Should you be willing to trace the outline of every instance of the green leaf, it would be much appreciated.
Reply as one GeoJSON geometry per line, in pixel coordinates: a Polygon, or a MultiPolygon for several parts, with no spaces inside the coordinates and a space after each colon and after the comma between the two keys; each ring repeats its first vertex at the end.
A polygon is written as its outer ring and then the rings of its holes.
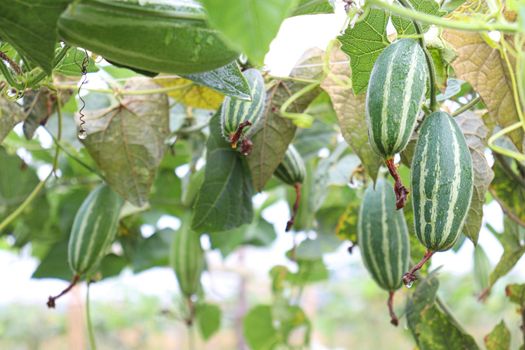
{"type": "Polygon", "coordinates": [[[472,112],[465,112],[455,118],[462,131],[465,136],[472,158],[474,173],[474,189],[472,195],[471,203],[463,229],[463,233],[475,244],[477,244],[478,238],[482,223],[483,213],[483,206],[488,188],[494,177],[494,174],[485,156],[486,142],[488,135],[488,129],[484,124],[482,118],[472,112]]]}
{"type": "MultiPolygon", "coordinates": [[[[382,161],[378,155],[373,150],[369,142],[368,134],[368,130],[366,126],[365,105],[365,94],[356,96],[350,87],[350,72],[348,66],[332,64],[330,68],[331,74],[322,82],[321,86],[329,95],[337,115],[338,120],[341,131],[345,140],[360,159],[367,172],[374,181],[377,177],[378,171],[382,161]]],[[[335,50],[331,60],[335,62],[342,60],[345,56],[340,50],[335,50]]]]}
{"type": "Polygon", "coordinates": [[[299,270],[295,273],[290,273],[287,275],[287,279],[292,285],[296,285],[303,286],[308,284],[317,283],[328,279],[329,273],[321,257],[320,259],[310,260],[299,260],[298,262],[299,270]]]}
{"type": "Polygon", "coordinates": [[[255,220],[250,224],[244,225],[231,231],[210,233],[208,234],[210,238],[212,247],[220,250],[221,254],[225,257],[235,250],[238,247],[242,245],[249,245],[259,247],[270,245],[276,238],[274,226],[259,216],[256,216],[255,220]]]}
{"type": "Polygon", "coordinates": [[[504,251],[499,261],[489,276],[489,283],[485,293],[488,293],[497,280],[508,273],[516,264],[525,253],[525,245],[522,245],[520,238],[521,231],[524,229],[506,216],[504,218],[504,232],[501,234],[495,234],[497,239],[499,240],[503,247],[504,251]]]}
{"type": "Polygon", "coordinates": [[[272,312],[272,307],[269,305],[257,305],[250,310],[246,315],[243,322],[244,336],[248,345],[249,345],[252,350],[270,350],[275,349],[277,345],[282,341],[279,333],[274,327],[272,312]]]}
{"type": "Polygon", "coordinates": [[[485,336],[484,340],[487,350],[509,350],[511,343],[511,334],[504,321],[502,320],[499,324],[495,326],[493,330],[486,336],[485,336]]]}
{"type": "MultiPolygon", "coordinates": [[[[424,13],[436,16],[440,16],[444,15],[444,12],[440,11],[439,5],[436,1],[432,0],[409,0],[414,10],[424,13]]],[[[398,16],[392,16],[391,19],[394,26],[399,36],[400,35],[407,35],[416,34],[416,32],[412,21],[398,16]]],[[[421,25],[423,32],[427,32],[430,26],[425,24],[421,25]]]]}
{"type": "Polygon", "coordinates": [[[236,61],[234,61],[227,65],[211,71],[196,74],[184,75],[183,77],[199,84],[213,89],[225,95],[240,99],[248,100],[251,99],[251,95],[249,86],[236,61]]]}
{"type": "Polygon", "coordinates": [[[336,229],[336,234],[339,239],[344,240],[350,240],[353,244],[357,244],[357,223],[359,214],[360,206],[360,202],[356,195],[355,200],[350,201],[345,209],[343,214],[339,217],[336,229]]]}
{"type": "MultiPolygon", "coordinates": [[[[291,120],[283,118],[278,114],[280,106],[293,94],[306,85],[287,81],[288,82],[279,82],[270,89],[267,93],[267,104],[265,114],[263,115],[260,128],[252,138],[253,146],[252,152],[248,158],[248,162],[253,179],[253,183],[256,190],[261,191],[272,175],[282,160],[287,149],[295,134],[296,128],[291,120]]],[[[302,112],[315,97],[307,94],[294,103],[293,108],[293,112],[302,112]]]]}
{"type": "Polygon", "coordinates": [[[483,290],[488,287],[489,283],[489,276],[491,269],[491,265],[486,253],[483,248],[478,244],[474,249],[474,280],[477,286],[478,290],[483,290]]]}
{"type": "Polygon", "coordinates": [[[220,328],[221,322],[221,311],[220,307],[214,304],[205,303],[201,303],[196,306],[196,314],[195,314],[198,327],[202,338],[206,341],[212,337],[220,328]]]}
{"type": "Polygon", "coordinates": [[[23,112],[21,107],[16,103],[7,100],[0,96],[0,145],[4,139],[14,127],[15,125],[24,120],[25,116],[23,112]]]}
{"type": "Polygon", "coordinates": [[[311,332],[311,323],[306,314],[299,305],[290,305],[284,299],[282,303],[274,303],[273,308],[273,312],[274,322],[279,325],[278,329],[285,345],[289,348],[303,348],[309,344],[311,332]]]}
{"type": "Polygon", "coordinates": [[[525,201],[525,179],[517,168],[519,165],[514,161],[495,153],[495,162],[493,166],[494,174],[494,178],[489,188],[491,194],[501,206],[504,212],[508,214],[510,218],[525,227],[525,207],[523,204],[525,201]]]}
{"type": "Polygon", "coordinates": [[[34,273],[32,274],[31,278],[55,278],[67,281],[71,280],[73,274],[68,265],[68,257],[67,253],[68,247],[68,240],[63,240],[53,245],[49,250],[46,256],[41,261],[34,273]]]}
{"type": "Polygon", "coordinates": [[[334,9],[331,1],[327,0],[300,0],[298,5],[295,8],[292,14],[292,16],[304,15],[319,14],[333,13],[334,9]]]}
{"type": "Polygon", "coordinates": [[[253,218],[252,198],[253,193],[252,180],[248,169],[240,153],[231,148],[230,144],[223,138],[220,129],[220,114],[218,111],[210,121],[210,134],[207,145],[205,177],[196,200],[192,222],[192,229],[199,232],[215,232],[229,230],[251,222],[253,218]]]}
{"type": "Polygon", "coordinates": [[[359,21],[352,27],[348,27],[342,36],[337,37],[342,44],[341,50],[350,57],[350,62],[352,73],[352,87],[355,94],[360,94],[366,91],[372,68],[378,56],[389,44],[387,36],[386,28],[389,16],[385,11],[377,9],[371,9],[364,19],[359,21]]]}
{"type": "Polygon", "coordinates": [[[408,326],[411,331],[420,350],[439,350],[460,349],[469,350],[479,349],[473,337],[466,333],[453,317],[448,312],[441,309],[436,303],[436,295],[439,285],[437,278],[434,276],[430,276],[419,283],[417,288],[412,297],[408,300],[406,312],[408,326]]]}
{"type": "Polygon", "coordinates": [[[332,144],[336,141],[337,132],[333,126],[317,120],[315,120],[310,128],[304,129],[299,129],[296,134],[293,144],[304,159],[316,156],[320,148],[322,148],[332,144]]]}
{"type": "MultiPolygon", "coordinates": [[[[98,112],[91,112],[85,117],[88,136],[84,143],[88,151],[104,174],[107,182],[118,194],[134,205],[140,207],[145,205],[148,201],[150,189],[154,180],[156,171],[163,157],[166,148],[165,140],[169,132],[169,120],[168,99],[165,94],[152,94],[148,95],[126,95],[117,106],[98,112]]],[[[149,79],[128,80],[125,89],[132,90],[155,89],[159,87],[149,79]]]]}
{"type": "Polygon", "coordinates": [[[38,65],[48,74],[51,74],[57,38],[56,24],[59,17],[71,0],[18,0],[16,1],[3,2],[0,6],[0,38],[10,43],[19,53],[38,65]]]}
{"type": "Polygon", "coordinates": [[[207,10],[210,24],[221,32],[231,47],[246,54],[251,61],[257,65],[262,65],[270,44],[276,35],[280,27],[281,23],[287,16],[295,4],[295,0],[268,0],[264,1],[252,0],[202,0],[201,2],[207,10]]]}
{"type": "Polygon", "coordinates": [[[506,296],[508,297],[511,302],[517,304],[521,307],[525,307],[525,284],[509,284],[505,289],[506,296]]]}
{"type": "Polygon", "coordinates": [[[103,279],[118,276],[125,267],[127,266],[128,262],[124,257],[111,253],[103,258],[100,264],[97,272],[100,273],[100,277],[103,279]]]}
{"type": "MultiPolygon", "coordinates": [[[[73,77],[77,77],[82,75],[82,63],[85,58],[85,51],[75,48],[70,48],[63,59],[60,63],[55,69],[54,72],[60,74],[73,77]]],[[[88,57],[87,73],[93,73],[99,71],[99,69],[96,65],[94,60],[90,57],[88,57]]]]}
{"type": "MultiPolygon", "coordinates": [[[[23,160],[16,155],[11,155],[6,152],[4,148],[0,147],[0,162],[2,169],[0,172],[0,217],[5,218],[21,204],[33,190],[39,182],[36,172],[25,164],[23,160]]],[[[40,196],[45,195],[41,191],[40,196]]],[[[26,210],[31,210],[31,208],[27,208],[26,210]]]]}
{"type": "Polygon", "coordinates": [[[151,236],[140,241],[137,246],[132,257],[132,267],[134,272],[136,273],[158,266],[169,266],[170,260],[170,252],[171,242],[175,233],[173,230],[168,229],[164,229],[155,233],[151,236]]]}

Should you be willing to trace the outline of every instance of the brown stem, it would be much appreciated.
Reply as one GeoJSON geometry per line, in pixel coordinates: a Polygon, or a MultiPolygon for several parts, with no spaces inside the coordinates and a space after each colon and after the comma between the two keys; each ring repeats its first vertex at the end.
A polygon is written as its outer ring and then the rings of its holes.
{"type": "Polygon", "coordinates": [[[48,308],[55,308],[56,304],[55,301],[59,298],[68,293],[78,282],[80,278],[80,275],[76,274],[77,275],[74,275],[69,285],[59,294],[55,296],[49,296],[47,303],[48,308]]]}
{"type": "Polygon", "coordinates": [[[525,308],[522,304],[521,314],[522,318],[522,324],[520,327],[521,331],[522,329],[524,345],[525,348],[525,308]]]}
{"type": "Polygon", "coordinates": [[[478,297],[478,301],[483,302],[484,302],[489,295],[492,288],[488,287],[484,289],[483,289],[479,296],[478,297]]]}
{"type": "Polygon", "coordinates": [[[419,263],[418,263],[411,268],[408,272],[403,275],[403,283],[408,286],[408,285],[412,285],[410,284],[417,279],[415,273],[422,268],[425,263],[431,258],[434,252],[427,250],[424,256],[419,263]]]}
{"type": "Polygon", "coordinates": [[[190,296],[186,299],[189,311],[189,312],[188,316],[185,321],[187,326],[190,327],[194,324],[193,323],[195,316],[196,309],[195,308],[195,304],[193,301],[191,296],[190,296]]]}
{"type": "Polygon", "coordinates": [[[394,303],[394,297],[395,291],[389,291],[389,297],[387,303],[388,308],[391,319],[390,323],[395,326],[398,326],[399,322],[399,321],[394,311],[393,305],[394,303]]]}
{"type": "Polygon", "coordinates": [[[15,62],[8,56],[4,52],[0,51],[0,59],[1,59],[7,62],[16,73],[17,74],[22,74],[21,68],[20,68],[16,62],[15,62]]]}
{"type": "Polygon", "coordinates": [[[386,164],[391,175],[394,178],[395,182],[394,190],[396,195],[396,207],[398,210],[404,207],[409,192],[403,185],[395,164],[393,158],[391,158],[386,160],[386,164]]]}
{"type": "Polygon", "coordinates": [[[240,139],[242,135],[243,130],[247,127],[251,126],[253,124],[249,121],[243,121],[238,127],[236,131],[230,138],[231,147],[235,149],[237,146],[237,144],[240,139]]]}
{"type": "Polygon", "coordinates": [[[290,219],[287,223],[285,231],[287,232],[290,231],[294,224],[295,218],[297,214],[299,206],[301,195],[301,184],[299,183],[295,183],[294,186],[296,194],[296,198],[293,207],[292,214],[290,219]]]}

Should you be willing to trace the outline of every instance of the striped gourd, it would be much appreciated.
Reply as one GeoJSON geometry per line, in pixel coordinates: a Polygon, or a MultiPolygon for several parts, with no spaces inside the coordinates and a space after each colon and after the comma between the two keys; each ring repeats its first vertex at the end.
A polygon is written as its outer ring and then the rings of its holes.
{"type": "Polygon", "coordinates": [[[385,179],[378,179],[374,189],[372,185],[367,188],[360,209],[358,221],[358,242],[365,266],[377,284],[385,290],[392,291],[399,289],[402,285],[402,276],[408,267],[409,255],[409,240],[407,226],[402,211],[397,211],[395,207],[395,195],[392,187],[385,179]]]}
{"type": "Polygon", "coordinates": [[[172,0],[168,1],[148,0],[79,0],[71,3],[58,19],[58,31],[61,38],[70,45],[84,48],[100,55],[113,62],[145,71],[181,74],[189,74],[209,71],[223,66],[236,59],[238,54],[230,49],[219,37],[218,32],[207,25],[205,12],[201,5],[192,0],[172,0]]]}
{"type": "Polygon", "coordinates": [[[274,173],[275,176],[285,183],[294,187],[296,194],[296,198],[292,210],[291,217],[287,223],[285,230],[286,232],[290,231],[294,224],[295,218],[298,212],[301,195],[301,187],[306,175],[306,170],[304,162],[301,156],[292,144],[290,144],[281,162],[278,166],[274,173]]]}
{"type": "Polygon", "coordinates": [[[93,273],[107,252],[116,235],[119,219],[119,214],[124,202],[121,197],[112,190],[107,185],[103,184],[94,189],[83,202],[75,216],[69,241],[68,248],[68,262],[74,274],[78,276],[93,273]]]}
{"type": "Polygon", "coordinates": [[[435,112],[425,118],[420,130],[411,168],[411,179],[413,195],[413,205],[416,235],[423,245],[431,252],[447,250],[454,245],[462,229],[470,204],[473,188],[473,173],[471,156],[463,134],[454,119],[445,112],[435,112]]]}
{"type": "Polygon", "coordinates": [[[266,92],[264,84],[264,80],[260,72],[255,69],[249,69],[243,72],[243,73],[249,85],[252,98],[251,101],[248,101],[226,96],[221,107],[221,114],[220,118],[221,124],[221,131],[224,138],[231,143],[232,147],[236,148],[239,141],[246,139],[255,132],[258,126],[258,122],[264,113],[266,97],[266,92]]]}
{"type": "Polygon", "coordinates": [[[391,158],[397,153],[401,152],[407,146],[416,123],[421,104],[425,95],[427,72],[425,55],[418,42],[412,39],[401,39],[393,43],[382,52],[373,66],[366,96],[366,115],[370,143],[375,151],[385,159],[391,158]]]}
{"type": "Polygon", "coordinates": [[[204,253],[200,241],[200,234],[190,229],[191,217],[188,213],[181,218],[182,222],[181,227],[175,235],[172,243],[171,258],[171,264],[176,276],[181,291],[183,295],[189,298],[194,295],[199,291],[201,274],[204,268],[204,253]]]}
{"type": "Polygon", "coordinates": [[[306,171],[304,162],[302,158],[296,149],[293,145],[289,145],[289,146],[282,161],[274,172],[275,176],[285,183],[292,186],[298,183],[302,183],[306,175],[306,171]]]}
{"type": "Polygon", "coordinates": [[[361,206],[358,219],[358,242],[365,267],[379,286],[389,292],[388,302],[387,302],[392,324],[398,326],[398,319],[394,311],[393,303],[395,291],[402,286],[402,276],[408,267],[409,257],[409,240],[407,227],[403,212],[396,210],[396,198],[392,187],[386,180],[379,178],[376,183],[375,190],[372,184],[366,191],[361,206]]]}

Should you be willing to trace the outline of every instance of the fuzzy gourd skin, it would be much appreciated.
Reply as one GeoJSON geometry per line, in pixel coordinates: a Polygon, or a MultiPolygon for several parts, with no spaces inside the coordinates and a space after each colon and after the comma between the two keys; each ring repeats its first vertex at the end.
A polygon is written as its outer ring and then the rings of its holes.
{"type": "Polygon", "coordinates": [[[265,110],[266,94],[264,79],[260,71],[256,69],[249,69],[243,72],[250,89],[251,100],[244,100],[228,96],[226,96],[221,106],[220,118],[221,132],[223,137],[231,144],[232,148],[238,148],[238,143],[240,152],[246,155],[250,153],[252,144],[250,138],[258,129],[265,110]]]}
{"type": "Polygon", "coordinates": [[[374,65],[371,74],[366,96],[366,115],[370,143],[373,149],[385,159],[391,158],[405,148],[409,141],[416,124],[418,114],[425,95],[427,74],[427,68],[425,55],[418,42],[412,39],[400,39],[388,46],[379,56],[374,65]]]}
{"type": "Polygon", "coordinates": [[[409,240],[406,222],[402,211],[395,210],[395,195],[392,187],[385,179],[378,179],[374,189],[373,184],[367,188],[361,206],[358,221],[358,243],[365,266],[376,283],[382,288],[388,291],[395,291],[401,287],[403,273],[408,269],[409,255],[409,240]]]}
{"type": "Polygon", "coordinates": [[[473,172],[471,156],[464,136],[454,119],[445,112],[436,112],[426,117],[419,131],[419,136],[413,158],[411,170],[412,196],[416,235],[423,245],[431,252],[448,250],[453,246],[462,230],[470,205],[473,188],[473,172]]]}
{"type": "Polygon", "coordinates": [[[93,0],[80,0],[70,4],[58,20],[58,31],[61,38],[70,45],[87,49],[119,64],[151,72],[161,72],[177,74],[189,74],[209,71],[223,66],[237,58],[238,54],[227,47],[218,36],[216,31],[207,26],[203,8],[197,3],[189,1],[173,1],[160,4],[153,1],[93,0]]]}

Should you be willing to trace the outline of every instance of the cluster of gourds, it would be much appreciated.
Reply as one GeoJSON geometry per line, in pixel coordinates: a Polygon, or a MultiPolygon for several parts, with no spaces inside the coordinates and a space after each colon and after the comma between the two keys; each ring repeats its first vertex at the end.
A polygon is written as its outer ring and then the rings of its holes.
{"type": "Polygon", "coordinates": [[[388,304],[390,309],[393,325],[398,323],[392,308],[393,293],[402,286],[402,281],[409,287],[416,278],[415,273],[435,252],[448,250],[453,246],[461,232],[470,204],[473,188],[473,173],[471,156],[463,134],[453,118],[445,112],[435,112],[425,117],[419,129],[416,147],[411,166],[412,201],[416,236],[428,250],[421,261],[408,272],[409,254],[409,241],[406,224],[402,210],[408,191],[401,185],[393,159],[394,155],[404,150],[413,134],[425,95],[427,71],[424,52],[417,41],[410,39],[401,39],[391,44],[381,53],[373,67],[366,97],[366,112],[370,145],[385,161],[396,182],[394,190],[385,180],[380,179],[366,190],[359,215],[358,240],[365,265],[378,285],[390,293],[388,304]]]}

